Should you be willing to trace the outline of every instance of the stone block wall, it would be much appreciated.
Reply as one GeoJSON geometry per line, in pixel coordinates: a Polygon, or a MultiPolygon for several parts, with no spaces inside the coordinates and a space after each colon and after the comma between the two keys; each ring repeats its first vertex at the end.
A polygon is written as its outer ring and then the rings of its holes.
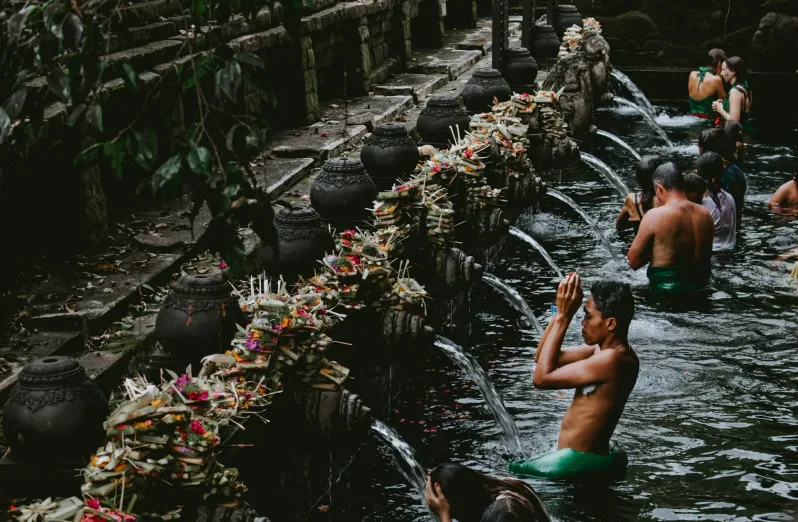
{"type": "MultiPolygon", "coordinates": [[[[160,159],[168,158],[172,144],[197,120],[196,93],[192,88],[185,90],[177,72],[191,63],[194,46],[211,38],[227,42],[234,52],[246,51],[258,54],[267,68],[252,79],[269,94],[264,98],[252,85],[244,84],[238,114],[246,114],[252,123],[265,123],[273,129],[311,124],[320,118],[320,100],[365,94],[405,66],[413,47],[435,47],[441,44],[446,13],[446,0],[375,0],[367,3],[317,0],[303,7],[302,17],[291,34],[282,25],[286,15],[279,1],[262,9],[252,21],[236,15],[227,24],[191,29],[190,17],[172,0],[145,0],[121,9],[111,28],[102,96],[105,133],[99,135],[89,128],[73,128],[67,125],[70,110],[62,104],[52,102],[44,77],[30,82],[28,99],[36,98],[46,106],[44,123],[27,137],[27,158],[7,158],[0,163],[0,236],[23,252],[19,266],[43,255],[67,255],[103,245],[108,241],[109,222],[129,217],[131,209],[147,203],[147,190],[136,191],[150,176],[131,161],[123,166],[123,175],[118,177],[100,149],[76,162],[75,155],[91,143],[109,140],[135,120],[157,129],[160,159]],[[139,92],[131,93],[120,78],[124,64],[130,64],[139,74],[139,92]],[[32,211],[29,196],[44,204],[48,212],[32,211]],[[142,112],[141,107],[149,89],[157,90],[142,112]]],[[[212,92],[212,77],[200,83],[212,92]]]]}

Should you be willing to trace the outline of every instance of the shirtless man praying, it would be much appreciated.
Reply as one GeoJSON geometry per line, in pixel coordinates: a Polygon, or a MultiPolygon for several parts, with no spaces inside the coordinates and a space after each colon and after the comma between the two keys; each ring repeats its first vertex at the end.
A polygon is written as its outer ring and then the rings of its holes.
{"type": "Polygon", "coordinates": [[[556,451],[527,461],[515,462],[509,468],[515,473],[553,478],[567,478],[625,467],[627,459],[622,450],[610,446],[610,440],[638,376],[639,360],[628,341],[628,329],[634,313],[634,300],[628,284],[606,281],[595,283],[591,289],[591,296],[584,306],[585,316],[581,324],[585,344],[577,347],[562,348],[566,331],[582,302],[583,294],[580,277],[575,273],[568,276],[559,283],[556,303],[557,311],[542,336],[535,355],[537,366],[534,373],[534,387],[542,389],[576,389],[573,401],[563,419],[556,451]]]}

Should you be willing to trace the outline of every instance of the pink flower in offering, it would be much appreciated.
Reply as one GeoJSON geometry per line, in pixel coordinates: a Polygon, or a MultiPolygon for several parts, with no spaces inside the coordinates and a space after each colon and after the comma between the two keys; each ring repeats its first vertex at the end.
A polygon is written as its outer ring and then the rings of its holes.
{"type": "Polygon", "coordinates": [[[227,263],[223,260],[221,260],[221,261],[218,266],[219,266],[219,268],[223,270],[227,268],[229,268],[228,267],[227,263]]]}
{"type": "Polygon", "coordinates": [[[197,420],[193,420],[190,424],[190,428],[193,433],[201,435],[205,433],[205,429],[204,428],[201,421],[197,420]]]}
{"type": "Polygon", "coordinates": [[[304,201],[309,201],[309,195],[302,195],[301,200],[304,201]]]}
{"type": "Polygon", "coordinates": [[[92,509],[99,510],[100,508],[100,504],[99,500],[95,498],[91,498],[86,503],[88,507],[92,509]]]}

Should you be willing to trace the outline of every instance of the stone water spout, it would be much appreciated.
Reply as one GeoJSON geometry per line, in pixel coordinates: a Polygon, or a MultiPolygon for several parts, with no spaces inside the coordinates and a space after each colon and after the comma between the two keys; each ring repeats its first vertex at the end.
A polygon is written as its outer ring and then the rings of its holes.
{"type": "Polygon", "coordinates": [[[335,436],[354,432],[365,428],[371,420],[372,414],[370,408],[364,404],[360,397],[344,388],[333,390],[308,389],[302,399],[305,409],[305,419],[311,426],[315,427],[324,438],[331,438],[335,436]]]}

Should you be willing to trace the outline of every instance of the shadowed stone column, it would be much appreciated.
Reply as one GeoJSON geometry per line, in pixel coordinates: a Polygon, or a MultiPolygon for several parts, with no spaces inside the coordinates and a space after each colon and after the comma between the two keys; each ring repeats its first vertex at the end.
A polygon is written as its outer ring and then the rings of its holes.
{"type": "Polygon", "coordinates": [[[492,68],[499,70],[503,68],[504,51],[508,48],[509,40],[509,9],[507,0],[493,0],[492,27],[492,68]]]}
{"type": "Polygon", "coordinates": [[[304,80],[304,104],[306,120],[308,124],[314,123],[318,119],[320,111],[318,96],[318,85],[315,67],[315,57],[311,36],[305,36],[301,38],[301,52],[302,68],[304,80]]]}

